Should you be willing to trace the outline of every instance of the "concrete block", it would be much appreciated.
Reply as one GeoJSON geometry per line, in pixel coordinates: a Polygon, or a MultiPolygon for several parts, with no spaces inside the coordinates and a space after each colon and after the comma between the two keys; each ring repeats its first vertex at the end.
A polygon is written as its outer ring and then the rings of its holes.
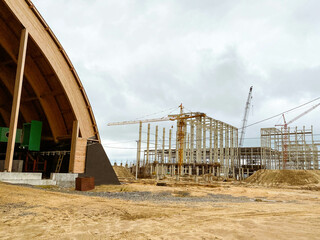
{"type": "Polygon", "coordinates": [[[56,185],[63,187],[74,187],[75,185],[76,178],[78,177],[78,174],[74,173],[51,173],[50,178],[52,180],[56,182],[56,185]]]}
{"type": "Polygon", "coordinates": [[[41,180],[42,178],[42,173],[38,173],[24,172],[0,172],[0,181],[9,180],[30,180],[28,179],[37,180],[41,180]]]}
{"type": "Polygon", "coordinates": [[[10,180],[2,180],[2,182],[4,182],[14,184],[19,184],[36,185],[56,185],[56,182],[52,180],[48,179],[12,179],[10,180]]]}

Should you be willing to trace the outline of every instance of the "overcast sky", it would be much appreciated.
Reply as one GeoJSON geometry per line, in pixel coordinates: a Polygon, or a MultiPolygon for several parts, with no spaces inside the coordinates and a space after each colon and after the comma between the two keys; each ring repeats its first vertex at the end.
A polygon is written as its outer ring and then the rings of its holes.
{"type": "MultiPolygon", "coordinates": [[[[52,29],[65,49],[76,69],[84,86],[95,114],[103,144],[111,161],[125,161],[135,159],[136,155],[135,147],[138,136],[138,125],[107,127],[109,122],[159,117],[167,114],[182,103],[187,110],[203,112],[212,117],[240,128],[249,89],[253,85],[252,111],[249,116],[248,124],[264,119],[316,98],[320,96],[320,30],[320,1],[316,0],[259,1],[221,0],[89,0],[33,0],[34,4],[52,29]]],[[[260,127],[271,127],[282,122],[280,117],[268,121],[248,128],[245,142],[247,146],[259,145],[260,127]]],[[[313,125],[316,133],[320,133],[319,119],[320,107],[290,125],[300,127],[313,125]]],[[[312,104],[286,115],[288,121],[317,103],[312,104]]]]}

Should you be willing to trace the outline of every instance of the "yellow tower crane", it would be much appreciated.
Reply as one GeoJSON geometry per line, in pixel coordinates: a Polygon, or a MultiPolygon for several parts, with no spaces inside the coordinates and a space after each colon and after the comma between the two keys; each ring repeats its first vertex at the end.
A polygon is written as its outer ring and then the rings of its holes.
{"type": "Polygon", "coordinates": [[[176,149],[178,152],[178,163],[179,169],[178,167],[179,176],[181,172],[181,167],[183,162],[183,158],[184,144],[185,135],[186,119],[199,117],[203,117],[207,116],[203,113],[197,113],[193,115],[189,113],[184,113],[183,110],[184,107],[181,103],[179,107],[180,109],[180,113],[178,114],[169,115],[166,117],[150,119],[138,120],[129,121],[117,122],[108,123],[108,126],[124,125],[131,124],[140,124],[139,131],[139,136],[137,158],[137,168],[140,161],[141,141],[141,135],[142,123],[158,122],[163,121],[177,121],[177,128],[178,146],[177,144],[176,149]]]}

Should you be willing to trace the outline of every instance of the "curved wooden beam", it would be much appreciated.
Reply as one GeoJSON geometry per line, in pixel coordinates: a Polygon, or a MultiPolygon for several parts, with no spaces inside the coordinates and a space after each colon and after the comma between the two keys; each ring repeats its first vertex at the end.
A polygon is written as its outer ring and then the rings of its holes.
{"type": "MultiPolygon", "coordinates": [[[[57,140],[57,137],[67,135],[67,132],[65,124],[59,108],[53,96],[47,96],[46,98],[42,98],[39,96],[47,94],[50,90],[43,76],[37,66],[29,55],[27,55],[26,60],[25,75],[33,89],[39,100],[45,113],[49,123],[54,139],[57,140]]],[[[4,22],[0,20],[0,44],[5,48],[7,52],[11,57],[14,62],[17,62],[16,54],[16,45],[18,45],[18,41],[12,32],[4,22]]],[[[27,116],[26,119],[30,119],[27,116]]]]}
{"type": "Polygon", "coordinates": [[[65,91],[73,110],[76,118],[79,122],[80,133],[82,137],[87,139],[93,137],[100,141],[100,138],[91,107],[88,100],[83,87],[74,68],[59,42],[41,16],[36,10],[31,2],[27,0],[24,2],[20,0],[4,0],[11,10],[19,20],[28,30],[30,34],[49,62],[52,67],[65,91]]]}

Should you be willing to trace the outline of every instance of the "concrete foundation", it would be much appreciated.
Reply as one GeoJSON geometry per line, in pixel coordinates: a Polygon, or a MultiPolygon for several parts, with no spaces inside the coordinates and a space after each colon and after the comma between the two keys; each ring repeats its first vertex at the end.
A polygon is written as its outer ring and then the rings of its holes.
{"type": "Polygon", "coordinates": [[[15,184],[37,185],[57,185],[63,187],[74,187],[75,185],[75,180],[78,176],[78,174],[66,173],[52,173],[50,179],[42,179],[42,173],[24,172],[0,172],[0,181],[3,182],[15,184]]]}

